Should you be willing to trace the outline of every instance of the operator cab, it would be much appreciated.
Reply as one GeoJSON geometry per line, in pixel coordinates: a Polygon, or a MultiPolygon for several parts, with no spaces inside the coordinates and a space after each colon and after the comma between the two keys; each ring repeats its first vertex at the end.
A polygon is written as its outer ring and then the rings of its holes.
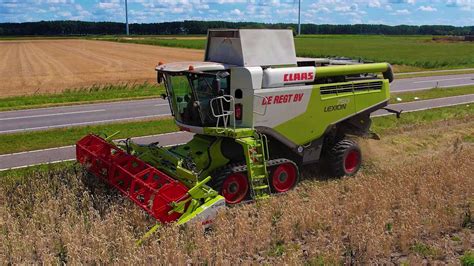
{"type": "Polygon", "coordinates": [[[159,83],[164,83],[172,113],[176,121],[180,124],[196,127],[215,127],[218,122],[218,116],[224,113],[224,110],[229,110],[230,102],[225,100],[230,94],[230,75],[228,71],[229,67],[223,64],[208,62],[190,62],[186,63],[181,62],[157,66],[159,83]],[[225,99],[220,101],[214,99],[225,99]]]}

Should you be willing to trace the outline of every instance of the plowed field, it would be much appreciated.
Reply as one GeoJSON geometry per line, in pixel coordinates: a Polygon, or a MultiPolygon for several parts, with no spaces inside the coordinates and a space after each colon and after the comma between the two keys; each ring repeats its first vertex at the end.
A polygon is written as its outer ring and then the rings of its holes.
{"type": "Polygon", "coordinates": [[[147,81],[154,82],[155,74],[154,68],[159,61],[168,62],[177,61],[202,60],[204,52],[196,50],[173,48],[99,41],[81,40],[36,40],[32,41],[6,41],[0,42],[0,97],[23,95],[36,93],[57,92],[70,88],[76,88],[98,84],[107,84],[125,82],[142,82],[147,81]]]}

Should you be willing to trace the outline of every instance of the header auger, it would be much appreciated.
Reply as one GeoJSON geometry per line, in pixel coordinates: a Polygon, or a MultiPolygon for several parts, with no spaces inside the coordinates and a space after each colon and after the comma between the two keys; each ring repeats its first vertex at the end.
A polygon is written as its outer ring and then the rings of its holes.
{"type": "Polygon", "coordinates": [[[264,199],[275,193],[287,192],[296,186],[299,178],[299,166],[324,161],[334,176],[353,175],[360,169],[362,157],[357,143],[346,136],[372,136],[370,114],[386,106],[389,99],[389,84],[393,79],[392,69],[388,63],[363,64],[357,61],[307,58],[296,58],[293,38],[291,30],[209,30],[204,62],[181,62],[157,65],[157,81],[164,84],[172,115],[180,129],[194,133],[193,139],[185,144],[169,147],[163,147],[156,144],[140,145],[127,141],[117,144],[94,135],[86,136],[77,143],[77,160],[87,168],[89,172],[105,180],[162,223],[176,222],[180,224],[193,220],[198,220],[204,223],[210,222],[217,209],[225,205],[237,204],[244,201],[264,199]]]}

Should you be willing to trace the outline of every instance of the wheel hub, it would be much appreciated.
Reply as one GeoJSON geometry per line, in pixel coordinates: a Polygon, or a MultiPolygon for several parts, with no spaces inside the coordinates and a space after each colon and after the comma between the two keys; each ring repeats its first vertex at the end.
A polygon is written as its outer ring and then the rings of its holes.
{"type": "Polygon", "coordinates": [[[235,194],[238,190],[238,184],[234,182],[235,183],[231,183],[229,187],[229,191],[231,194],[235,194]]]}
{"type": "Polygon", "coordinates": [[[346,172],[351,173],[355,172],[360,162],[360,157],[359,153],[355,150],[352,150],[347,154],[344,165],[346,172]]]}
{"type": "Polygon", "coordinates": [[[284,171],[280,173],[279,177],[279,181],[283,183],[287,180],[288,176],[288,173],[285,171],[284,171]]]}

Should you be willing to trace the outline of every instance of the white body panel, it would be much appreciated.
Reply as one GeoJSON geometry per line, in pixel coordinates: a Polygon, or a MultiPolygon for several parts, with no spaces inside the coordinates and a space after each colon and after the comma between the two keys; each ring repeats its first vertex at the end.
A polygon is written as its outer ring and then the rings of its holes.
{"type": "Polygon", "coordinates": [[[254,127],[262,126],[272,128],[277,126],[306,112],[311,97],[313,85],[306,86],[297,86],[269,89],[263,89],[255,92],[254,109],[254,127]]]}
{"type": "Polygon", "coordinates": [[[235,104],[242,104],[243,108],[243,116],[241,121],[237,121],[236,122],[232,116],[231,124],[235,121],[236,127],[253,127],[253,111],[254,91],[257,91],[261,89],[263,71],[261,67],[245,67],[241,68],[231,68],[231,94],[234,98],[235,104]],[[240,98],[236,96],[236,93],[239,89],[242,93],[242,97],[240,98]]]}
{"type": "Polygon", "coordinates": [[[302,83],[313,82],[315,78],[315,67],[299,67],[277,68],[268,68],[263,71],[263,81],[262,88],[270,88],[281,87],[285,85],[302,83]]]}
{"type": "Polygon", "coordinates": [[[204,206],[198,207],[204,210],[198,214],[190,220],[191,223],[196,222],[201,224],[206,227],[211,225],[215,219],[217,215],[218,211],[226,207],[225,200],[223,197],[222,199],[218,201],[212,205],[208,207],[202,207],[204,206]]]}
{"type": "Polygon", "coordinates": [[[231,65],[212,62],[187,61],[185,62],[175,62],[156,66],[156,70],[162,71],[177,72],[188,71],[191,66],[195,71],[220,71],[228,69],[233,66],[231,65]]]}
{"type": "Polygon", "coordinates": [[[238,30],[210,30],[208,34],[207,47],[205,57],[205,61],[210,61],[241,66],[251,67],[256,66],[289,65],[296,65],[297,63],[292,31],[290,30],[275,30],[242,29],[238,30]]]}

